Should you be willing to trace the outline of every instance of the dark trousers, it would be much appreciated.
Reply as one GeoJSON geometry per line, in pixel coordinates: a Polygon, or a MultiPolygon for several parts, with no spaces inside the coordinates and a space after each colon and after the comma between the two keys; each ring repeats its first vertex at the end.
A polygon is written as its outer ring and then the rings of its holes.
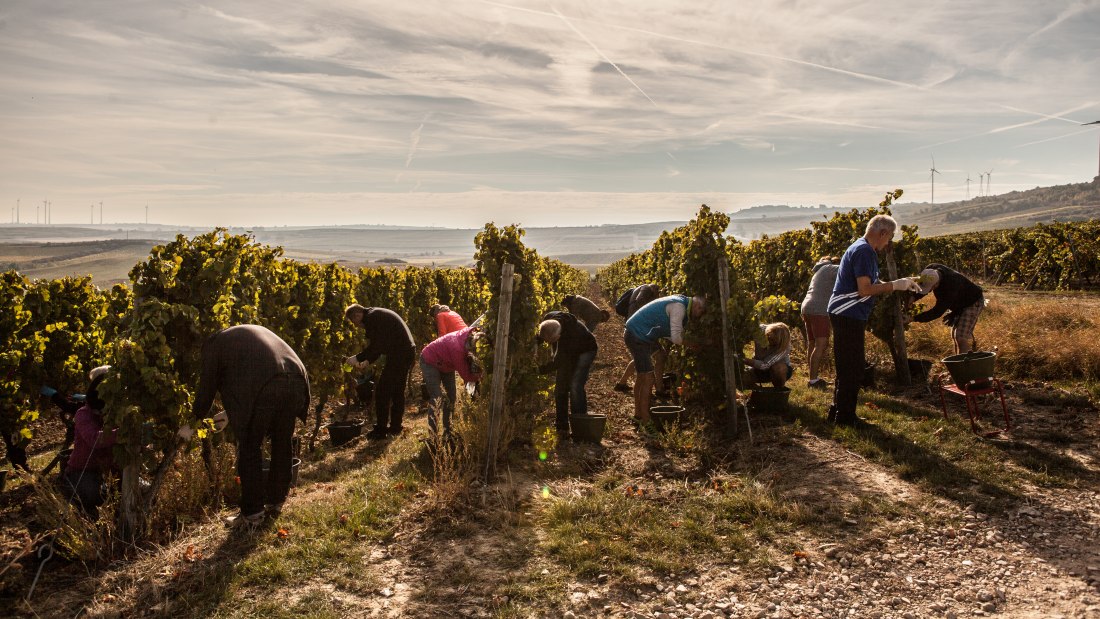
{"type": "Polygon", "coordinates": [[[67,470],[61,474],[60,479],[64,496],[74,504],[80,507],[92,520],[96,520],[98,516],[98,508],[104,503],[103,488],[103,475],[97,470],[67,470]]]}
{"type": "Polygon", "coordinates": [[[865,355],[865,337],[866,321],[830,314],[830,320],[833,331],[833,348],[836,377],[833,403],[829,411],[829,420],[842,423],[850,423],[856,421],[856,406],[866,364],[865,355]]]}
{"type": "Polygon", "coordinates": [[[286,500],[290,488],[293,451],[292,444],[296,412],[301,409],[306,396],[300,378],[287,375],[279,375],[266,385],[257,398],[247,427],[241,431],[237,428],[233,429],[238,439],[237,473],[240,478],[241,490],[240,508],[243,515],[252,515],[263,511],[265,504],[279,504],[286,500]],[[269,471],[264,484],[262,445],[267,436],[271,439],[269,471]]]}
{"type": "Polygon", "coordinates": [[[570,426],[569,422],[570,406],[574,415],[587,415],[587,400],[585,388],[595,356],[595,351],[583,353],[574,359],[563,360],[557,370],[554,395],[556,410],[556,428],[560,431],[569,431],[570,426]]]}
{"type": "Polygon", "coordinates": [[[402,426],[402,422],[405,405],[405,391],[415,355],[410,352],[407,356],[391,357],[387,355],[385,365],[377,381],[375,399],[377,420],[376,427],[382,429],[400,430],[402,426]]]}

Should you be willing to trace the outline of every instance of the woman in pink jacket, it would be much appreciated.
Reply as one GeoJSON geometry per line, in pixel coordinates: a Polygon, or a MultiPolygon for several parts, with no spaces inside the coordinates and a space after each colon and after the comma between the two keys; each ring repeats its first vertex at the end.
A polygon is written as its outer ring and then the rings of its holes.
{"type": "Polygon", "coordinates": [[[475,327],[467,327],[438,338],[424,347],[420,356],[420,365],[424,382],[432,408],[428,418],[430,431],[434,434],[438,432],[434,409],[443,407],[443,431],[445,437],[449,437],[451,432],[451,418],[456,398],[455,372],[459,374],[466,383],[476,383],[481,377],[481,372],[475,360],[473,352],[475,327]],[[446,399],[442,396],[446,390],[446,399]]]}

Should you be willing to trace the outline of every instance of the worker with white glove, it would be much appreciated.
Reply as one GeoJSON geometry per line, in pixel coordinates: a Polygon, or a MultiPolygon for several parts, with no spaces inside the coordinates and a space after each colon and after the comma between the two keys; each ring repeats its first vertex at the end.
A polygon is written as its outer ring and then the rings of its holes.
{"type": "MultiPolygon", "coordinates": [[[[262,523],[267,515],[278,515],[290,489],[292,465],[292,445],[296,418],[305,421],[310,397],[308,374],[300,359],[288,344],[268,329],[255,325],[238,325],[218,332],[210,337],[202,347],[200,380],[192,409],[194,420],[206,420],[216,394],[220,394],[225,411],[214,415],[211,421],[215,432],[230,426],[238,443],[237,469],[241,485],[240,516],[230,519],[233,526],[252,526],[262,523]],[[264,482],[262,444],[270,437],[270,461],[269,472],[264,482]]],[[[191,426],[185,426],[178,431],[181,438],[189,440],[193,432],[191,426]]]]}
{"type": "Polygon", "coordinates": [[[833,402],[828,412],[828,420],[839,425],[857,426],[856,406],[866,364],[864,340],[867,322],[874,306],[876,296],[897,291],[921,290],[918,283],[914,278],[903,278],[886,282],[879,281],[878,252],[886,248],[897,229],[897,222],[888,215],[877,215],[868,222],[864,235],[850,246],[843,255],[828,307],[830,322],[834,335],[834,356],[836,379],[833,402]]]}

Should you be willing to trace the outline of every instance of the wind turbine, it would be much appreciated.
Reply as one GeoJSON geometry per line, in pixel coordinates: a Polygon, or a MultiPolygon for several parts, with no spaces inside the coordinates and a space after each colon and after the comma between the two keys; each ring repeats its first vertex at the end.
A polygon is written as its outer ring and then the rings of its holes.
{"type": "Polygon", "coordinates": [[[934,206],[934,183],[935,175],[940,173],[935,167],[934,156],[932,156],[932,167],[930,168],[931,190],[931,205],[934,206]]]}
{"type": "MultiPolygon", "coordinates": [[[[1087,123],[1083,123],[1082,126],[1099,125],[1100,125],[1100,120],[1096,120],[1098,121],[1094,121],[1087,123]]],[[[1098,177],[1100,177],[1100,164],[1098,164],[1098,177]]]]}
{"type": "Polygon", "coordinates": [[[990,196],[991,194],[991,175],[993,170],[991,169],[989,172],[988,170],[986,174],[987,180],[987,191],[990,196]]]}
{"type": "Polygon", "coordinates": [[[967,192],[967,200],[971,199],[970,198],[970,193],[969,186],[971,182],[971,179],[968,173],[968,176],[966,180],[967,192]]]}

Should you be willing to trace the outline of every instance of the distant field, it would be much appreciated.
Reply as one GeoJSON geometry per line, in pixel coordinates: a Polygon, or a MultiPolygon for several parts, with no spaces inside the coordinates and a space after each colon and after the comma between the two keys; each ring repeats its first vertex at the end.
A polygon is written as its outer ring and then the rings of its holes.
{"type": "Polygon", "coordinates": [[[97,285],[108,286],[115,283],[128,281],[128,274],[135,264],[146,257],[157,241],[147,240],[107,240],[70,243],[0,243],[0,270],[15,269],[32,278],[52,278],[91,275],[97,285]]]}

